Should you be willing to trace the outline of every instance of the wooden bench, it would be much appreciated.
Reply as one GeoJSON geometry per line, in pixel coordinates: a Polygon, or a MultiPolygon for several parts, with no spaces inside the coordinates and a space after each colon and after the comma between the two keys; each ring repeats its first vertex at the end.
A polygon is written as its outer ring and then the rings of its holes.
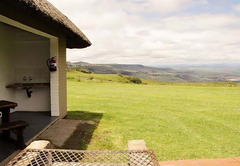
{"type": "MultiPolygon", "coordinates": [[[[1,125],[0,126],[0,131],[11,131],[17,135],[17,144],[18,148],[23,149],[25,148],[24,135],[24,128],[29,125],[27,122],[23,121],[13,121],[15,122],[11,122],[5,123],[1,125]]],[[[3,138],[8,140],[11,138],[7,138],[5,137],[3,138]]]]}

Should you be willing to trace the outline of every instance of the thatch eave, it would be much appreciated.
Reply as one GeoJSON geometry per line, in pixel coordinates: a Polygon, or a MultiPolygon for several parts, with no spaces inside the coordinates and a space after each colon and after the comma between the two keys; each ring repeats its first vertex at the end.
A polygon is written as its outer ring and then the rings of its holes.
{"type": "MultiPolygon", "coordinates": [[[[4,5],[8,6],[12,6],[11,7],[13,11],[9,11],[9,12],[16,12],[15,14],[18,14],[17,11],[25,13],[26,17],[31,17],[35,19],[37,19],[46,24],[51,25],[51,27],[65,34],[66,38],[66,47],[69,48],[83,48],[87,47],[91,45],[91,43],[87,37],[83,34],[79,28],[75,25],[64,15],[50,3],[48,1],[44,0],[0,0],[0,14],[6,14],[8,11],[6,12],[4,13],[4,5]]],[[[11,16],[14,17],[14,14],[11,16]]]]}

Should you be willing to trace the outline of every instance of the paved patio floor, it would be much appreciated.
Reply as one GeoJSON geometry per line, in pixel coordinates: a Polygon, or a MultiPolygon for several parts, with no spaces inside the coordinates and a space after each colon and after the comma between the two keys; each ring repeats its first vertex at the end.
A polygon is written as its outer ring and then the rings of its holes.
{"type": "Polygon", "coordinates": [[[237,157],[235,158],[216,159],[204,159],[188,160],[183,160],[171,161],[167,161],[159,162],[160,166],[240,166],[240,157],[237,157]]]}

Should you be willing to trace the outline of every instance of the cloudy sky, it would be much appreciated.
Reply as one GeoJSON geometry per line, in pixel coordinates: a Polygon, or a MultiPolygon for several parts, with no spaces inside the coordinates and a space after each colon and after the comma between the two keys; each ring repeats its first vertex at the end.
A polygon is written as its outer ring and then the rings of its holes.
{"type": "Polygon", "coordinates": [[[240,0],[48,0],[76,24],[90,40],[93,44],[92,46],[84,49],[78,49],[68,50],[68,61],[83,61],[93,63],[115,63],[155,65],[162,64],[191,64],[214,63],[228,63],[240,61],[240,0]]]}

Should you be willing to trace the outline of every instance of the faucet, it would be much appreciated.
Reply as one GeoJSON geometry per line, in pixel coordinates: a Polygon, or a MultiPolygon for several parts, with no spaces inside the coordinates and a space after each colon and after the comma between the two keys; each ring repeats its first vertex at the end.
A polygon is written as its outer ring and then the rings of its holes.
{"type": "Polygon", "coordinates": [[[23,81],[26,81],[27,79],[25,75],[23,78],[23,81]]]}
{"type": "Polygon", "coordinates": [[[28,98],[31,98],[31,94],[34,92],[29,89],[26,89],[26,91],[28,98]]]}

